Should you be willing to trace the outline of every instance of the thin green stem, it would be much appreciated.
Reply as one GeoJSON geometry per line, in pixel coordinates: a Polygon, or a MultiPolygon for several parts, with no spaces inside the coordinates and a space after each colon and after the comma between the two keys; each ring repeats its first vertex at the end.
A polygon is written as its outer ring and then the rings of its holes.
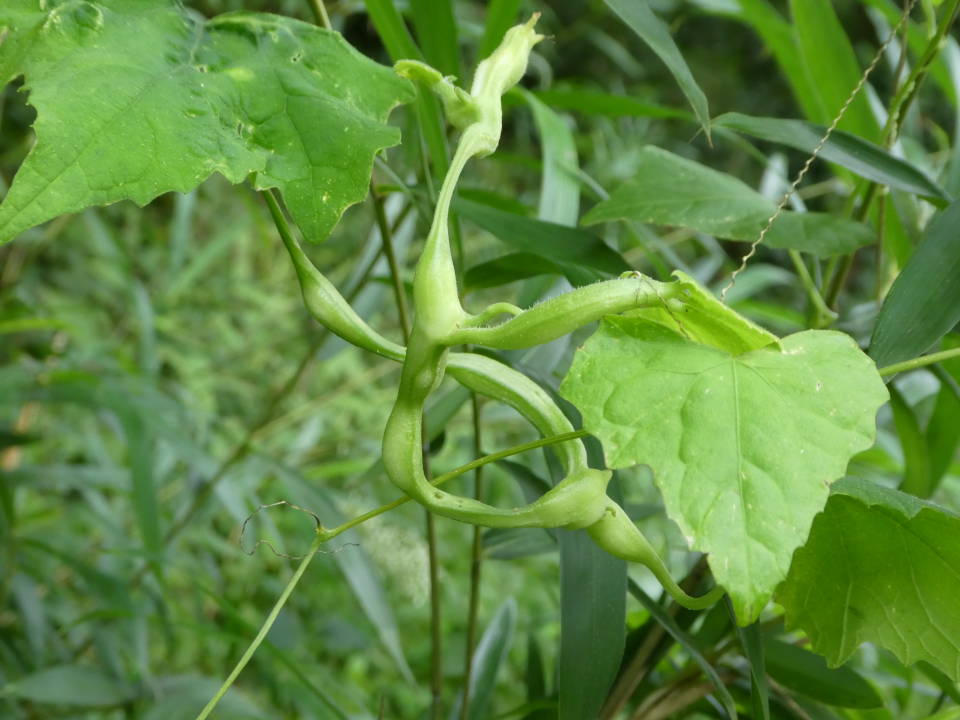
{"type": "MultiPolygon", "coordinates": [[[[476,642],[483,553],[482,552],[482,527],[474,525],[471,552],[471,567],[464,663],[463,694],[460,713],[461,720],[469,720],[470,689],[473,671],[473,650],[476,642]]],[[[480,403],[476,393],[471,394],[471,406],[473,427],[474,455],[481,455],[482,437],[480,403]]],[[[474,474],[474,498],[480,502],[484,501],[482,466],[478,466],[474,474]]]]}
{"type": "Polygon", "coordinates": [[[230,688],[264,640],[290,596],[324,541],[324,537],[319,531],[313,542],[279,597],[265,620],[256,636],[216,693],[198,715],[195,720],[205,720],[230,688]]]}
{"type": "Polygon", "coordinates": [[[371,182],[371,190],[377,226],[379,230],[385,255],[387,259],[402,333],[404,344],[408,343],[410,331],[410,316],[407,304],[407,300],[402,281],[392,239],[392,234],[386,217],[383,199],[376,190],[375,186],[371,182]]]}
{"type": "Polygon", "coordinates": [[[898,373],[912,370],[923,367],[956,357],[960,357],[960,347],[917,357],[881,368],[878,371],[881,376],[886,377],[898,373]]]}
{"type": "MultiPolygon", "coordinates": [[[[474,460],[449,472],[436,477],[430,481],[433,486],[440,486],[452,479],[489,463],[528,451],[586,437],[589,433],[585,430],[577,430],[540,439],[512,447],[474,460]]],[[[320,529],[325,542],[371,519],[412,501],[408,495],[396,500],[381,506],[348,521],[332,529],[320,529]]]]}
{"type": "Polygon", "coordinates": [[[314,15],[316,24],[320,25],[327,30],[332,30],[331,23],[323,0],[308,0],[314,15]]]}
{"type": "Polygon", "coordinates": [[[816,315],[815,327],[821,327],[821,323],[825,320],[835,319],[836,315],[828,306],[821,295],[805,263],[799,253],[793,249],[788,253],[803,287],[808,296],[816,315]]]}

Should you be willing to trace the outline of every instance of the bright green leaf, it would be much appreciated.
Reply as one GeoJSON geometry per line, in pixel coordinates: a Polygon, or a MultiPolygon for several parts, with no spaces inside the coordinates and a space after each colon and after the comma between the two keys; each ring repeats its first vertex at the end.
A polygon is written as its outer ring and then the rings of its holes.
{"type": "Polygon", "coordinates": [[[960,517],[911,496],[852,477],[837,483],[823,513],[815,519],[807,544],[796,553],[788,578],[778,592],[778,600],[783,604],[789,624],[809,634],[813,648],[835,666],[845,661],[861,643],[870,641],[893,652],[904,664],[925,660],[956,681],[960,680],[960,615],[957,611],[957,599],[960,595],[960,517]]]}
{"type": "Polygon", "coordinates": [[[843,475],[850,457],[873,444],[876,411],[888,396],[875,367],[848,336],[836,332],[808,331],[789,336],[779,343],[737,355],[697,343],[667,328],[638,318],[609,317],[577,355],[560,392],[582,412],[585,427],[603,442],[607,465],[616,468],[642,463],[651,466],[669,514],[679,525],[692,548],[707,553],[716,581],[729,591],[740,623],[754,621],[788,570],[793,551],[805,541],[812,520],[826,502],[830,483],[843,475]]]}
{"type": "MultiPolygon", "coordinates": [[[[637,175],[632,181],[616,189],[609,199],[599,203],[583,217],[584,224],[626,219],[663,225],[685,227],[722,238],[753,242],[776,207],[773,203],[738,179],[655,147],[649,146],[641,151],[637,175]]],[[[799,213],[784,211],[765,238],[766,246],[799,250],[822,256],[849,252],[874,240],[874,233],[864,224],[822,213],[799,213]]]]}
{"type": "Polygon", "coordinates": [[[127,199],[143,204],[168,191],[188,192],[216,171],[235,184],[254,172],[258,189],[279,188],[289,210],[307,237],[316,241],[326,237],[346,207],[365,197],[374,153],[398,142],[398,131],[383,124],[392,107],[411,98],[410,85],[389,70],[363,57],[336,34],[289,18],[257,13],[231,13],[206,21],[171,0],[114,0],[100,4],[81,2],[56,5],[43,11],[35,1],[15,0],[0,12],[0,27],[6,27],[10,40],[0,48],[0,69],[4,82],[21,73],[38,117],[35,126],[37,143],[20,169],[0,209],[0,242],[57,215],[127,199]]]}

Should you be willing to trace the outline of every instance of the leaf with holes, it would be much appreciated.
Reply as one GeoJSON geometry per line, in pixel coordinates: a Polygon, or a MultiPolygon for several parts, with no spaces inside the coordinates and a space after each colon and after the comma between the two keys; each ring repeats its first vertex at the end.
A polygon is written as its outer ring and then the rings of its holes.
{"type": "Polygon", "coordinates": [[[127,199],[143,204],[168,191],[187,192],[215,172],[236,184],[253,172],[258,189],[278,188],[297,223],[311,241],[325,238],[346,208],[365,197],[374,153],[399,141],[397,129],[383,125],[392,107],[413,97],[409,83],[354,51],[339,35],[289,18],[257,13],[230,13],[207,21],[172,0],[112,0],[44,5],[33,0],[11,0],[0,11],[0,78],[4,83],[21,74],[37,114],[35,147],[22,165],[0,209],[0,243],[57,215],[127,199]]]}
{"type": "Polygon", "coordinates": [[[561,387],[561,393],[581,410],[586,428],[603,442],[607,464],[614,469],[641,463],[651,466],[670,517],[677,522],[693,549],[706,552],[717,582],[728,590],[741,624],[755,619],[789,569],[792,553],[805,541],[813,518],[826,504],[830,483],[844,475],[849,458],[873,444],[876,410],[887,400],[887,391],[873,364],[846,334],[827,331],[806,331],[736,354],[728,348],[701,344],[666,326],[640,317],[609,317],[581,349],[561,387]]]}

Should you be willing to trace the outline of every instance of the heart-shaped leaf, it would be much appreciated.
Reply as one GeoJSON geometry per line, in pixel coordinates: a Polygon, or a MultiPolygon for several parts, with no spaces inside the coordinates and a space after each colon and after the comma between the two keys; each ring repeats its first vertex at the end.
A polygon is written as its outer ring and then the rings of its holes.
{"type": "Polygon", "coordinates": [[[667,326],[636,317],[605,318],[598,332],[580,349],[560,392],[580,409],[587,429],[602,440],[608,465],[614,469],[644,462],[652,468],[670,517],[678,523],[692,548],[708,553],[715,579],[728,590],[741,624],[755,619],[789,569],[792,552],[806,540],[812,520],[826,503],[830,483],[843,475],[850,457],[873,444],[876,410],[887,398],[887,391],[873,364],[846,334],[827,331],[808,331],[792,335],[775,344],[736,354],[720,347],[699,344],[667,326]]]}

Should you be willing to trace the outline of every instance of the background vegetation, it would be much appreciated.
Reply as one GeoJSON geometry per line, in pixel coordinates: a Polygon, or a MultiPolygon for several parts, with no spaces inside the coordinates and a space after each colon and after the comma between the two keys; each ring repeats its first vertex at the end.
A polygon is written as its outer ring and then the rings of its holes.
{"type": "MultiPolygon", "coordinates": [[[[240,539],[241,524],[261,506],[282,500],[310,511],[328,526],[396,497],[378,462],[380,438],[400,369],[329,336],[304,311],[293,270],[259,195],[215,177],[190,194],[163,196],[142,210],[127,202],[56,219],[0,249],[0,717],[172,720],[193,718],[237,659],[290,576],[290,559],[309,545],[314,519],[284,505],[256,513],[240,539]]],[[[470,718],[556,718],[559,689],[567,688],[563,718],[595,717],[615,673],[604,717],[724,717],[731,704],[747,717],[923,718],[958,707],[960,690],[931,666],[905,667],[886,651],[866,644],[842,669],[830,670],[785,628],[775,605],[748,631],[735,630],[726,605],[698,614],[654,601],[660,589],[643,568],[632,568],[625,649],[567,646],[568,663],[560,663],[560,602],[589,618],[604,607],[569,566],[561,584],[556,532],[484,531],[478,609],[470,614],[473,528],[440,518],[435,523],[440,595],[431,603],[423,511],[411,503],[342,536],[313,565],[261,649],[219,711],[222,718],[427,717],[431,706],[431,674],[438,672],[442,716],[458,717],[469,630],[478,626],[470,718]],[[439,610],[443,655],[431,653],[431,619],[439,610]]],[[[457,2],[398,2],[425,57],[445,72],[464,77],[510,24],[537,10],[545,34],[523,86],[509,96],[501,151],[468,167],[459,209],[468,307],[479,308],[491,287],[511,289],[522,306],[557,290],[563,267],[543,276],[544,263],[582,260],[526,233],[525,217],[571,225],[609,191],[641,173],[644,145],[654,145],[735,176],[775,200],[807,154],[715,126],[708,140],[668,67],[604,3],[592,0],[457,2]]],[[[828,123],[902,11],[890,0],[665,0],[651,4],[665,21],[716,117],[727,112],[828,123]]],[[[398,313],[376,214],[384,212],[406,283],[422,237],[436,165],[424,162],[428,140],[411,105],[392,116],[405,138],[375,171],[376,197],[349,210],[328,241],[306,250],[384,335],[400,339],[398,313]]],[[[850,473],[909,490],[959,511],[960,363],[898,377],[891,404],[880,414],[877,446],[856,459],[850,473]]],[[[837,164],[815,163],[793,206],[868,220],[877,240],[856,254],[849,277],[836,296],[837,326],[867,345],[882,295],[910,257],[934,208],[906,192],[887,193],[863,210],[867,185],[837,164]]],[[[954,195],[960,190],[957,142],[960,49],[949,35],[911,106],[895,149],[954,195]]],[[[719,290],[748,247],[685,227],[611,223],[592,228],[633,267],[663,280],[678,267],[719,290]]],[[[512,410],[481,403],[479,436],[469,395],[451,383],[428,412],[433,472],[535,437],[512,410]]],[[[788,253],[762,247],[727,298],[735,308],[781,335],[818,321],[788,253]]],[[[894,41],[842,127],[881,143],[882,115],[905,72],[921,63],[926,45],[957,3],[922,0],[913,12],[907,45],[894,41]]],[[[663,512],[648,471],[642,468],[617,474],[629,507],[679,576],[704,574],[663,512]]],[[[331,23],[365,54],[389,64],[390,0],[330,3],[331,23]]],[[[0,181],[7,185],[32,144],[33,112],[15,82],[1,96],[0,181]]],[[[485,470],[486,493],[506,504],[551,476],[545,456],[532,454],[485,470]]],[[[548,387],[556,387],[581,336],[507,358],[548,387]]],[[[206,16],[243,7],[316,21],[308,1],[205,0],[187,3],[206,16]]],[[[828,264],[806,258],[815,280],[828,264]]],[[[473,492],[469,474],[459,490],[473,492]]]]}

